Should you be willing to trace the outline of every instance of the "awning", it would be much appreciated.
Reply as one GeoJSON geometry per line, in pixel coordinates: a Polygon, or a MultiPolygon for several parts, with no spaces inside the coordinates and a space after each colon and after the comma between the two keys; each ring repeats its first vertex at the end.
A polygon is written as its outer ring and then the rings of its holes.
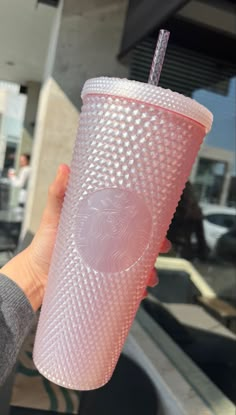
{"type": "Polygon", "coordinates": [[[123,34],[119,56],[121,58],[140,41],[154,30],[159,27],[190,0],[129,0],[129,2],[123,34]]]}

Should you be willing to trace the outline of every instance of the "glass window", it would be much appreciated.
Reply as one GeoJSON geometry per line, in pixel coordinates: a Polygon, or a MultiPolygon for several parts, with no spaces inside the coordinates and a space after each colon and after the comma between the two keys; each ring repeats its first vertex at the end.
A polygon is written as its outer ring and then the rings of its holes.
{"type": "Polygon", "coordinates": [[[227,227],[229,229],[235,226],[236,224],[236,219],[235,215],[224,215],[223,220],[223,226],[227,227]]]}
{"type": "MultiPolygon", "coordinates": [[[[236,332],[234,318],[230,315],[223,322],[222,311],[228,310],[229,304],[233,305],[234,314],[236,309],[235,232],[231,231],[236,225],[236,181],[235,154],[236,132],[235,124],[236,114],[236,66],[234,62],[227,62],[218,58],[170,42],[167,50],[159,85],[191,97],[206,107],[213,113],[214,119],[212,130],[204,140],[171,224],[167,235],[172,242],[172,249],[167,258],[159,257],[159,269],[157,264],[160,283],[155,289],[149,289],[158,302],[157,306],[145,299],[146,310],[179,345],[227,397],[235,403],[235,394],[232,394],[232,378],[234,384],[236,377],[236,366],[235,353],[227,354],[227,359],[221,360],[223,350],[228,344],[231,334],[229,330],[236,332]],[[196,294],[186,276],[186,271],[192,265],[180,258],[192,262],[194,273],[198,270],[199,286],[194,279],[193,285],[199,289],[200,293],[196,294]],[[217,334],[204,324],[208,317],[207,313],[215,316],[214,327],[218,327],[217,334]],[[181,303],[191,305],[189,309],[193,314],[179,314],[178,305],[181,303]],[[185,346],[189,335],[193,336],[191,347],[185,346]],[[214,354],[214,359],[211,353],[205,353],[210,344],[214,354]],[[212,290],[214,300],[212,305],[208,290],[212,290]],[[199,356],[204,356],[204,363],[199,362],[199,356]],[[169,273],[166,279],[165,265],[169,273]],[[181,265],[182,274],[178,272],[181,265]],[[218,373],[224,373],[219,378],[218,373]]],[[[147,81],[156,40],[149,38],[138,44],[132,58],[130,78],[142,81],[147,81]]],[[[232,351],[236,345],[232,343],[232,351]]]]}
{"type": "MultiPolygon", "coordinates": [[[[235,124],[236,112],[236,99],[235,95],[236,87],[236,76],[228,80],[228,87],[224,93],[214,92],[211,85],[211,90],[205,89],[198,89],[193,92],[193,98],[207,107],[214,114],[214,120],[212,129],[206,138],[204,143],[200,151],[194,174],[192,174],[191,179],[194,185],[197,196],[200,201],[212,204],[218,204],[228,206],[236,206],[234,192],[236,175],[235,156],[236,132],[235,124]]],[[[218,84],[215,85],[216,91],[218,90],[218,84]]]]}
{"type": "Polygon", "coordinates": [[[236,219],[235,215],[225,214],[208,214],[210,215],[206,215],[205,218],[207,220],[213,224],[220,226],[225,227],[229,229],[236,225],[236,219]]]}

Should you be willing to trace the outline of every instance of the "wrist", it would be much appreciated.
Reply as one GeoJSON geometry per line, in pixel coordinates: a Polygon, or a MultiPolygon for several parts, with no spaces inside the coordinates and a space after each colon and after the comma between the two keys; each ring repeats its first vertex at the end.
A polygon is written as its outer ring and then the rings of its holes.
{"type": "Polygon", "coordinates": [[[34,311],[36,311],[41,305],[43,297],[44,291],[44,287],[40,280],[35,273],[31,263],[30,255],[30,248],[28,247],[23,251],[6,264],[1,270],[1,272],[11,279],[21,288],[25,295],[28,299],[34,311]]]}

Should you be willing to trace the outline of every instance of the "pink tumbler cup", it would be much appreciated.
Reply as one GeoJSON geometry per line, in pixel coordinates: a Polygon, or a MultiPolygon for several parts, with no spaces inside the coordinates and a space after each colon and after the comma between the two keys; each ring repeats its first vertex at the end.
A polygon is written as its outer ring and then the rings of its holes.
{"type": "Polygon", "coordinates": [[[75,144],[69,182],[64,202],[45,295],[36,336],[34,351],[34,362],[39,371],[52,382],[68,388],[86,390],[101,387],[110,379],[143,295],[150,274],[199,148],[212,123],[212,114],[196,101],[160,87],[129,80],[103,77],[86,81],[82,92],[83,106],[80,118],[78,136],[75,144]]]}

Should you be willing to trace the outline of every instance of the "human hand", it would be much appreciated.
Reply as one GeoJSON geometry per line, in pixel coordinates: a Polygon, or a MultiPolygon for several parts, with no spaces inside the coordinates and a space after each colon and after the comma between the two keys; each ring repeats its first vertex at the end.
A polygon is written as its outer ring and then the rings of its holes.
{"type": "Polygon", "coordinates": [[[35,277],[43,287],[44,290],[46,284],[53,250],[55,244],[57,231],[64,198],[69,176],[70,170],[68,166],[64,164],[61,164],[58,169],[57,174],[55,179],[49,188],[46,206],[44,210],[39,228],[32,242],[29,247],[29,261],[35,277]]]}
{"type": "MultiPolygon", "coordinates": [[[[50,187],[47,204],[43,214],[40,226],[29,248],[29,260],[34,276],[43,288],[43,293],[44,291],[48,275],[50,263],[55,242],[58,225],[63,201],[66,187],[67,185],[69,173],[69,167],[66,165],[60,165],[56,178],[50,187]]],[[[157,270],[153,269],[148,279],[147,286],[153,287],[158,284],[157,270]]],[[[171,247],[171,243],[165,237],[161,248],[160,253],[167,253],[171,247]]],[[[42,301],[43,294],[39,296],[42,301]]],[[[144,295],[147,294],[146,290],[144,295]]]]}
{"type": "MultiPolygon", "coordinates": [[[[60,165],[55,179],[49,189],[47,202],[39,228],[33,240],[29,246],[5,265],[0,271],[16,282],[18,286],[22,289],[29,300],[34,310],[37,310],[41,305],[45,289],[53,250],[55,242],[64,197],[70,170],[66,164],[60,165]]],[[[159,282],[155,270],[153,270],[150,275],[147,282],[147,286],[154,286],[159,282]]],[[[161,254],[169,251],[171,245],[169,241],[165,239],[161,249],[161,254]]]]}
{"type": "Polygon", "coordinates": [[[0,271],[16,282],[18,286],[22,289],[29,300],[34,310],[37,310],[41,305],[47,280],[50,263],[55,242],[64,197],[70,170],[68,166],[64,164],[60,165],[55,179],[49,189],[48,197],[46,206],[42,216],[40,226],[31,244],[23,251],[6,264],[0,271]]]}
{"type": "Polygon", "coordinates": [[[16,176],[16,174],[15,169],[11,168],[9,168],[7,173],[7,177],[10,179],[16,176]]]}

